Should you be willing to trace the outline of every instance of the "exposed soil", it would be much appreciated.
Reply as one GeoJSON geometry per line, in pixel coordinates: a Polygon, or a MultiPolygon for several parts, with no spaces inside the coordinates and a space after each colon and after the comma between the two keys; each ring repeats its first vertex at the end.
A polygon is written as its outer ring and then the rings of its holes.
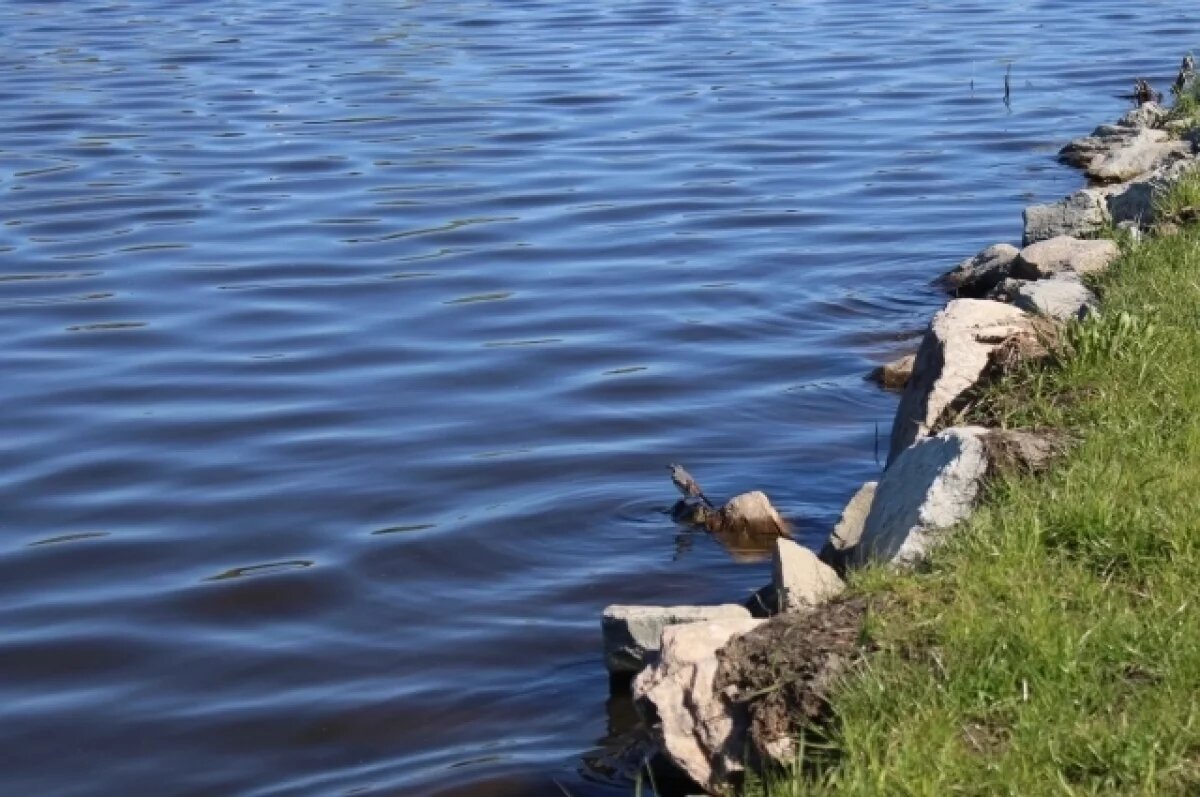
{"type": "Polygon", "coordinates": [[[859,660],[863,652],[862,634],[867,608],[866,599],[856,598],[831,603],[809,612],[778,615],[755,630],[734,640],[718,653],[720,664],[714,687],[746,706],[750,721],[750,737],[754,747],[760,754],[779,749],[780,742],[795,737],[809,727],[826,719],[829,711],[829,693],[838,676],[859,660]]]}

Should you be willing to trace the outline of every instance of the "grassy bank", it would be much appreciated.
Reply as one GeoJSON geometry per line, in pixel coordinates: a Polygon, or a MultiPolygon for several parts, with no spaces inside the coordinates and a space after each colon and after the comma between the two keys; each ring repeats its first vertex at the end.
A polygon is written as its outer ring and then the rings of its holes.
{"type": "Polygon", "coordinates": [[[838,691],[822,751],[809,748],[807,763],[794,778],[772,786],[771,794],[936,795],[1200,795],[1200,226],[1132,248],[1098,284],[1105,314],[1069,333],[1069,351],[1051,363],[1025,368],[991,390],[977,411],[1006,426],[1069,429],[1081,441],[1053,471],[1037,477],[1010,477],[993,487],[983,506],[921,574],[863,572],[852,586],[873,600],[868,635],[879,651],[838,691]]]}

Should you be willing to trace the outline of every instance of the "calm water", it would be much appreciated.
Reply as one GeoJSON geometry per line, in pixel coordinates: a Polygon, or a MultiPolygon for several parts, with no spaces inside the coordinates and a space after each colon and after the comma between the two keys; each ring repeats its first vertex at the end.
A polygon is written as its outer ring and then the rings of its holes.
{"type": "Polygon", "coordinates": [[[598,641],[598,613],[607,602],[740,600],[768,571],[672,524],[664,514],[674,497],[664,464],[682,460],[715,497],[761,487],[816,545],[859,483],[876,474],[875,429],[885,440],[895,400],[861,380],[871,366],[901,351],[942,300],[928,280],[982,245],[1019,238],[1019,208],[1070,191],[1079,177],[1053,162],[1063,138],[1119,114],[1132,77],[1145,74],[1165,87],[1182,52],[1196,44],[1193,2],[948,2],[944,3],[633,1],[58,2],[1,1],[0,20],[0,792],[16,795],[561,795],[628,795],[581,766],[613,723],[598,641]],[[1000,102],[1005,62],[1013,63],[1012,109],[1000,102]]]}

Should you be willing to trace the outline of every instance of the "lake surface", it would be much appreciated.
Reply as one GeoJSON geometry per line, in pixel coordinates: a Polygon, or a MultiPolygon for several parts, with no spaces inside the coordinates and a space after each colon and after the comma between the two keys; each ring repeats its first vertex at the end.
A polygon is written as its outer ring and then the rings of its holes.
{"type": "Polygon", "coordinates": [[[0,2],[0,791],[15,795],[562,795],[629,795],[584,765],[623,712],[607,700],[598,617],[607,603],[738,601],[768,578],[767,566],[671,523],[667,462],[682,461],[716,499],[763,488],[815,547],[858,485],[878,473],[875,438],[886,440],[895,400],[861,378],[874,365],[905,351],[942,299],[929,280],[983,245],[1020,238],[1020,207],[1072,191],[1080,177],[1053,160],[1063,141],[1119,114],[1135,75],[1166,88],[1182,53],[1196,44],[1193,2],[928,3],[643,1],[45,2],[0,2]],[[1002,103],[1003,73],[1012,63],[1012,105],[1002,103]]]}

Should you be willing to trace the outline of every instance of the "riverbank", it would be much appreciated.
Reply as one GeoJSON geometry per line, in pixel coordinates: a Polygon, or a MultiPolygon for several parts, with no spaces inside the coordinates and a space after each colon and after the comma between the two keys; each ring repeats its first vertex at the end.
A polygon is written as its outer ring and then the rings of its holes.
{"type": "Polygon", "coordinates": [[[775,794],[1194,794],[1200,787],[1200,627],[1196,619],[1196,584],[1200,582],[1200,517],[1196,512],[1200,470],[1200,373],[1194,361],[1200,342],[1200,225],[1127,249],[1112,269],[1094,283],[1104,300],[1104,317],[1076,329],[1062,358],[1021,368],[991,388],[974,412],[1012,428],[1068,430],[1080,443],[1048,474],[1010,476],[994,484],[977,514],[931,555],[926,572],[869,569],[851,577],[851,589],[869,599],[870,664],[845,682],[831,702],[834,718],[820,743],[836,756],[831,767],[810,769],[775,794]]]}
{"type": "Polygon", "coordinates": [[[1150,101],[1062,149],[1061,158],[1085,170],[1092,184],[1061,201],[1026,209],[1022,248],[997,243],[964,262],[944,279],[957,297],[935,316],[920,345],[895,419],[885,472],[857,492],[819,557],[779,539],[765,619],[660,617],[661,644],[639,647],[650,665],[637,676],[632,690],[659,750],[712,793],[736,791],[744,770],[772,770],[771,761],[792,762],[790,779],[766,789],[772,793],[1186,794],[1200,786],[1200,625],[1188,620],[1200,565],[1193,495],[1200,480],[1200,381],[1190,362],[1200,347],[1200,214],[1193,65],[1189,57],[1179,70],[1184,96],[1171,113],[1150,101]]]}
{"type": "MultiPolygon", "coordinates": [[[[769,790],[772,794],[1195,794],[1200,785],[1200,623],[1196,622],[1196,584],[1200,582],[1200,519],[1196,511],[1200,472],[1200,373],[1194,362],[1200,344],[1200,224],[1169,225],[1141,241],[1126,237],[1119,260],[1088,282],[1102,299],[1102,314],[1066,330],[1052,359],[1023,364],[986,389],[965,414],[966,421],[1013,429],[1066,431],[1077,444],[1046,474],[1011,473],[993,482],[976,514],[933,552],[920,572],[871,567],[850,576],[850,591],[868,601],[867,642],[872,651],[864,666],[842,682],[830,701],[832,720],[817,732],[803,766],[769,790]]],[[[1200,180],[1191,176],[1160,198],[1159,208],[1193,207],[1200,180]]]]}

